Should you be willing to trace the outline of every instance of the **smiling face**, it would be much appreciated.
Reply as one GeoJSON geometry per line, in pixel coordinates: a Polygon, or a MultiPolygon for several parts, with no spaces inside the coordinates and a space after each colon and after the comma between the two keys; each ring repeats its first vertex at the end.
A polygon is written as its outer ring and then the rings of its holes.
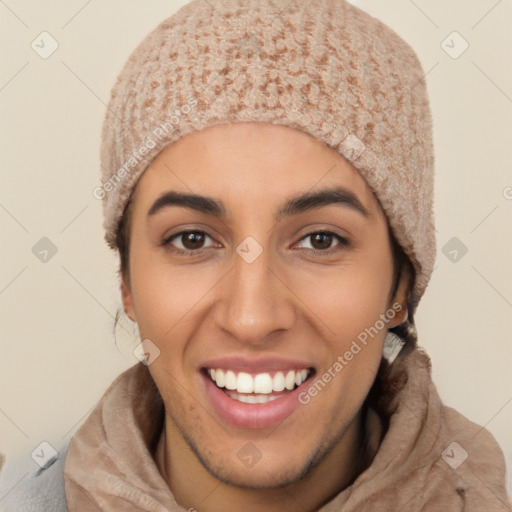
{"type": "Polygon", "coordinates": [[[130,216],[129,272],[123,280],[123,302],[128,315],[138,323],[141,339],[148,339],[160,349],[160,356],[148,367],[166,405],[167,466],[175,478],[173,458],[180,457],[177,467],[243,487],[271,488],[299,481],[311,472],[332,467],[349,479],[350,471],[341,472],[340,465],[350,467],[357,454],[361,432],[360,408],[377,374],[386,331],[404,320],[407,288],[402,280],[395,297],[389,297],[393,282],[393,260],[386,218],[365,180],[338,153],[304,133],[286,127],[263,124],[238,124],[213,127],[187,136],[165,149],[144,173],[135,190],[130,216]],[[364,345],[361,333],[373,328],[364,345]]]}

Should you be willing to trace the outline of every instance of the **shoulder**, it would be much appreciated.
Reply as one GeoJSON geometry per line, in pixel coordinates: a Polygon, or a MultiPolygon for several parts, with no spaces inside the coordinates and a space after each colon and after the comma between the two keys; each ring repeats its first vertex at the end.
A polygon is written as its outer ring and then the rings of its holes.
{"type": "Polygon", "coordinates": [[[485,428],[473,422],[451,407],[443,406],[442,410],[444,421],[442,432],[443,443],[440,463],[445,468],[444,476],[446,481],[456,482],[456,491],[467,505],[471,504],[475,510],[483,509],[488,510],[509,510],[510,504],[506,489],[506,467],[504,455],[494,436],[485,428]]]}
{"type": "Polygon", "coordinates": [[[64,465],[68,447],[66,443],[59,451],[56,457],[52,457],[44,467],[38,468],[29,454],[13,461],[7,459],[1,475],[0,508],[0,512],[67,512],[64,484],[64,465]]]}

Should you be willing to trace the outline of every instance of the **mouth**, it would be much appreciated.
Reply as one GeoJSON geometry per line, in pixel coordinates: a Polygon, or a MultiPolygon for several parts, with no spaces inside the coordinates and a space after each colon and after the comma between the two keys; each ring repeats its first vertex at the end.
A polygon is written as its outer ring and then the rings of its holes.
{"type": "Polygon", "coordinates": [[[208,365],[202,368],[200,372],[207,396],[213,408],[221,419],[232,425],[246,429],[258,429],[271,428],[282,422],[296,411],[300,404],[298,397],[302,389],[308,386],[315,373],[315,368],[305,366],[283,367],[261,372],[256,372],[245,367],[240,368],[225,366],[208,365]]]}
{"type": "Polygon", "coordinates": [[[294,370],[292,369],[288,370],[253,374],[247,372],[210,368],[205,369],[206,373],[219,389],[220,389],[231,398],[240,402],[252,404],[264,404],[278,399],[301,386],[308,378],[313,369],[307,368],[294,370]]]}

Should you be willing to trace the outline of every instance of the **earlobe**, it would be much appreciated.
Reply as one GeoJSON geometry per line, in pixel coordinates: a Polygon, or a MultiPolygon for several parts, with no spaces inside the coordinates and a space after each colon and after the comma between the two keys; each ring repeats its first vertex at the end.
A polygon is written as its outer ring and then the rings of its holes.
{"type": "Polygon", "coordinates": [[[402,308],[399,313],[395,318],[391,326],[394,327],[401,324],[406,321],[408,315],[408,311],[406,306],[405,308],[401,303],[402,308]]]}
{"type": "Polygon", "coordinates": [[[407,271],[403,271],[401,276],[399,285],[395,295],[390,305],[397,313],[390,325],[390,327],[394,327],[406,321],[408,317],[408,297],[411,289],[409,275],[407,271]]]}
{"type": "Polygon", "coordinates": [[[405,302],[401,300],[396,296],[394,300],[389,304],[388,312],[392,312],[389,316],[389,322],[387,326],[388,329],[393,328],[403,323],[407,320],[408,316],[408,309],[405,302]]]}
{"type": "Polygon", "coordinates": [[[136,318],[133,304],[133,300],[131,292],[129,283],[125,275],[122,273],[121,286],[121,294],[123,306],[126,315],[134,322],[136,322],[136,318]]]}

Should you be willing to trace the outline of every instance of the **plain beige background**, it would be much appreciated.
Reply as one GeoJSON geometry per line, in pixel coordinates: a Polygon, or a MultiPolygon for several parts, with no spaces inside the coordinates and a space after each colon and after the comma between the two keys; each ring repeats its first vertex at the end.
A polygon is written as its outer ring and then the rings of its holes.
{"type": "MultiPolygon", "coordinates": [[[[1,156],[0,221],[1,242],[0,291],[0,450],[9,456],[26,457],[44,440],[58,448],[71,436],[111,382],[122,371],[137,362],[132,352],[138,341],[122,328],[116,345],[113,335],[114,317],[120,305],[116,260],[103,243],[101,204],[91,193],[99,183],[99,157],[100,129],[110,90],[127,56],[149,31],[186,1],[57,0],[50,2],[0,0],[2,51],[0,75],[1,156]],[[46,30],[59,44],[55,52],[44,60],[30,46],[46,30]],[[42,263],[31,249],[46,236],[58,251],[42,263]]],[[[437,222],[438,255],[434,275],[416,315],[420,341],[432,358],[434,379],[445,402],[495,434],[512,468],[512,170],[512,41],[510,36],[511,0],[357,0],[357,4],[395,29],[417,52],[425,69],[434,117],[436,156],[435,206],[437,222]],[[468,251],[462,255],[462,243],[468,251]]]]}

